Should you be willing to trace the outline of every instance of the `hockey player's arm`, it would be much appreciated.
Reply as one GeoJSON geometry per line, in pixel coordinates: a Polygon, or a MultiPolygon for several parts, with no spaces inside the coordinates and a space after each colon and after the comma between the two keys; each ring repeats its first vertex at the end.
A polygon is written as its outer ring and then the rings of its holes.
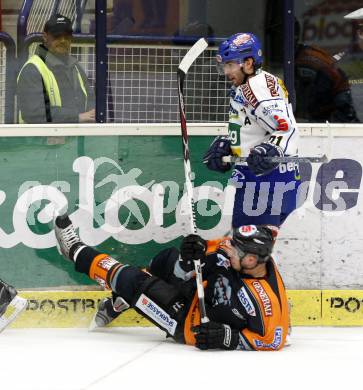
{"type": "Polygon", "coordinates": [[[255,115],[259,124],[270,135],[268,142],[277,146],[280,147],[284,155],[296,155],[297,151],[298,131],[292,110],[290,105],[285,102],[283,98],[277,98],[279,99],[261,101],[255,111],[255,115]]]}
{"type": "Polygon", "coordinates": [[[180,253],[179,258],[176,262],[173,271],[175,276],[186,281],[194,277],[195,275],[193,260],[196,259],[200,259],[202,268],[202,273],[203,279],[215,270],[218,258],[215,252],[219,247],[220,239],[206,241],[199,236],[192,233],[183,239],[180,248],[180,253]]]}

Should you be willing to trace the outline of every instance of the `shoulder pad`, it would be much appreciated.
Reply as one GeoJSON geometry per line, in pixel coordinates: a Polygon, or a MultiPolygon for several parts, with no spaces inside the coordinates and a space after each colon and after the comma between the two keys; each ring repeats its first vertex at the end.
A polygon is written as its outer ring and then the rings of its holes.
{"type": "Polygon", "coordinates": [[[282,80],[280,83],[277,77],[267,72],[263,71],[248,80],[248,82],[241,87],[244,95],[248,100],[251,105],[255,107],[260,101],[264,100],[268,100],[282,98],[281,88],[282,80]]]}

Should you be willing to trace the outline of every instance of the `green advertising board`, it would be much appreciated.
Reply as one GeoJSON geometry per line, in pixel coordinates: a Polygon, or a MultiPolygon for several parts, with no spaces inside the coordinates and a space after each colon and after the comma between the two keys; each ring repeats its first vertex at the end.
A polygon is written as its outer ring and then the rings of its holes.
{"type": "MultiPolygon", "coordinates": [[[[2,174],[0,193],[0,277],[19,288],[39,288],[94,284],[87,277],[76,273],[72,264],[64,260],[57,252],[52,224],[55,211],[68,204],[68,211],[74,223],[79,229],[81,238],[85,243],[111,255],[122,262],[144,267],[155,253],[168,246],[179,244],[181,236],[189,232],[183,210],[184,177],[181,140],[179,136],[87,136],[83,137],[40,137],[2,138],[0,145],[1,150],[2,174]]],[[[216,199],[222,194],[229,176],[211,172],[202,164],[201,157],[214,137],[204,136],[193,136],[190,141],[192,169],[194,173],[194,186],[208,191],[216,187],[216,199]]],[[[221,213],[214,200],[208,200],[210,194],[204,194],[197,203],[197,226],[202,230],[210,231],[220,223],[221,213]]]]}

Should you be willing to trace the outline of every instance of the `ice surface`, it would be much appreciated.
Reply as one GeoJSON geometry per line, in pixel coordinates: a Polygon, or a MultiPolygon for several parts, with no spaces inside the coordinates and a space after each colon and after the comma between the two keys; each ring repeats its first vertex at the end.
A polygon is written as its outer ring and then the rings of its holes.
{"type": "Polygon", "coordinates": [[[350,388],[362,390],[363,352],[363,328],[307,328],[297,327],[293,329],[292,345],[279,352],[206,351],[202,352],[192,347],[176,344],[156,328],[109,328],[90,333],[85,329],[7,329],[0,336],[0,390],[99,390],[158,389],[209,390],[213,389],[250,390],[266,389],[293,390],[299,389],[312,390],[318,389],[339,390],[350,388]]]}

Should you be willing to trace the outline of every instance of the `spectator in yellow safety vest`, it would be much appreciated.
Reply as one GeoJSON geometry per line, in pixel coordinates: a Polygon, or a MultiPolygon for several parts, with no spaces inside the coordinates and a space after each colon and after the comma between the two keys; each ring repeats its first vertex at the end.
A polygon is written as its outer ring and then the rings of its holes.
{"type": "Polygon", "coordinates": [[[71,20],[61,14],[56,14],[47,21],[44,28],[43,38],[44,42],[38,46],[34,54],[23,66],[19,73],[17,83],[17,90],[19,113],[19,123],[62,123],[95,122],[94,96],[86,75],[76,58],[70,55],[71,42],[73,30],[71,20]]]}

